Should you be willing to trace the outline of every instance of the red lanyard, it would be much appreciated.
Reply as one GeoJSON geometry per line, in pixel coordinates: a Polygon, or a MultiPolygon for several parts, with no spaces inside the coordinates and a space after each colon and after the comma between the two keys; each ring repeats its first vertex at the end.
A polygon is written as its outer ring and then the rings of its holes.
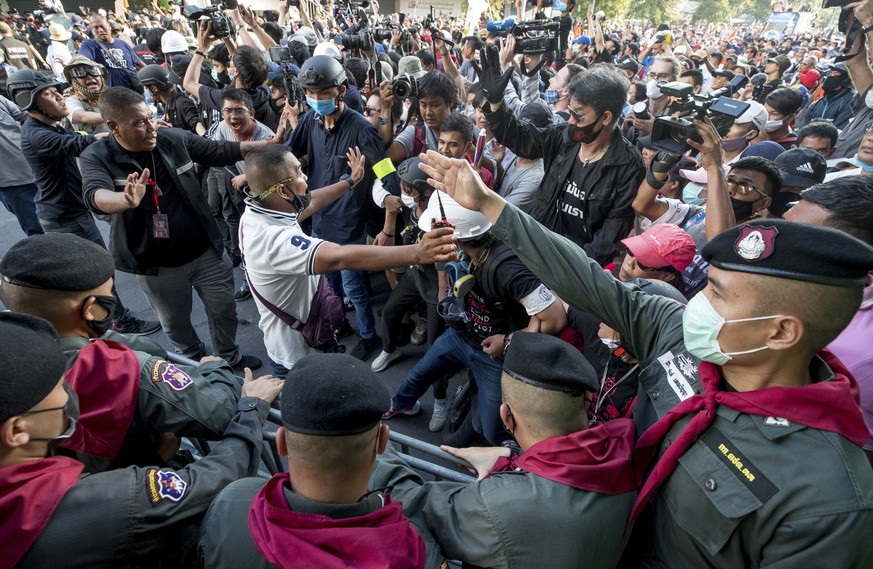
{"type": "Polygon", "coordinates": [[[158,200],[158,191],[157,186],[155,182],[152,178],[148,178],[147,185],[150,186],[153,192],[153,200],[158,214],[161,213],[158,200]]]}
{"type": "Polygon", "coordinates": [[[247,142],[252,140],[257,125],[253,120],[252,127],[252,128],[246,139],[244,140],[237,138],[237,141],[243,142],[243,141],[247,142]]]}

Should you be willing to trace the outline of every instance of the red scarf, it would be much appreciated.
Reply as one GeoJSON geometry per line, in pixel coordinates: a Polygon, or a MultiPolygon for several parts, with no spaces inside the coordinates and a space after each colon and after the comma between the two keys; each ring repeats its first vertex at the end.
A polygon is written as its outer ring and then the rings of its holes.
{"type": "Polygon", "coordinates": [[[58,456],[32,461],[28,461],[6,467],[0,468],[0,557],[2,566],[11,567],[16,565],[37,539],[44,528],[48,523],[59,503],[67,491],[78,481],[84,465],[72,459],[58,456]]]}
{"type": "Polygon", "coordinates": [[[279,473],[269,480],[254,498],[249,514],[248,524],[250,533],[257,548],[268,561],[283,568],[345,569],[352,566],[358,569],[398,569],[425,567],[426,551],[424,542],[402,513],[402,505],[386,495],[384,506],[365,516],[337,519],[324,515],[300,513],[291,510],[284,494],[284,485],[289,482],[289,473],[279,473]]]}
{"type": "Polygon", "coordinates": [[[750,415],[779,417],[808,427],[836,433],[861,446],[868,440],[870,435],[860,410],[857,383],[840,361],[827,350],[823,350],[820,355],[835,374],[835,379],[796,387],[775,387],[745,392],[727,392],[718,390],[722,368],[711,363],[701,362],[698,373],[705,393],[695,395],[681,402],[647,430],[637,442],[634,453],[638,479],[642,478],[644,471],[657,451],[661,442],[675,423],[687,415],[695,414],[688,424],[670,445],[655,465],[640,492],[631,514],[629,524],[633,523],[653,494],[677,467],[679,459],[712,424],[719,404],[750,415]]]}
{"type": "Polygon", "coordinates": [[[633,491],[638,487],[631,460],[634,436],[634,422],[630,419],[615,419],[566,436],[551,437],[536,444],[514,459],[500,457],[489,476],[498,472],[509,471],[519,468],[552,481],[567,485],[577,489],[615,495],[633,491]]]}
{"type": "Polygon", "coordinates": [[[71,437],[60,446],[100,458],[112,460],[117,456],[133,418],[139,394],[140,378],[140,366],[137,357],[131,349],[115,341],[95,340],[82,348],[72,368],[67,371],[66,380],[80,398],[80,416],[76,429],[71,437]]]}

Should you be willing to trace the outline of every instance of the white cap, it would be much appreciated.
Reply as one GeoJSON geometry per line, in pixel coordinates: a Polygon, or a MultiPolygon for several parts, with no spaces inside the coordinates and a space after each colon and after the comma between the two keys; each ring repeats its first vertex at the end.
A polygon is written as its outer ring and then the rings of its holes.
{"type": "Polygon", "coordinates": [[[314,29],[307,26],[303,26],[297,30],[297,34],[303,36],[306,40],[309,47],[315,47],[318,42],[317,36],[314,29]]]}
{"type": "Polygon", "coordinates": [[[429,199],[428,206],[419,219],[419,228],[423,231],[430,231],[433,219],[440,221],[443,217],[442,210],[449,222],[454,228],[454,236],[459,239],[471,239],[479,236],[490,230],[492,224],[482,213],[464,208],[446,193],[439,191],[434,191],[429,199]]]}
{"type": "Polygon", "coordinates": [[[161,49],[162,53],[166,54],[187,53],[189,49],[189,45],[184,36],[175,30],[167,30],[161,37],[161,49]]]}
{"type": "Polygon", "coordinates": [[[755,101],[747,101],[751,106],[741,115],[734,120],[735,124],[753,123],[758,131],[759,130],[763,129],[768,120],[768,113],[763,105],[755,101]]]}
{"type": "Polygon", "coordinates": [[[328,42],[319,42],[315,47],[313,54],[313,56],[323,55],[327,55],[341,61],[342,59],[341,53],[335,44],[328,42]]]}
{"type": "Polygon", "coordinates": [[[686,55],[687,51],[687,50],[686,46],[682,45],[684,46],[677,46],[671,49],[675,55],[686,55]]]}

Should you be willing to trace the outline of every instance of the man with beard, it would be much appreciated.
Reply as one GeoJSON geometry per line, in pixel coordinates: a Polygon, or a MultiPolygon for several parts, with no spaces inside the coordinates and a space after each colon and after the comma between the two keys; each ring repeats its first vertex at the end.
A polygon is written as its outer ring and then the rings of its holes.
{"type": "Polygon", "coordinates": [[[91,133],[109,132],[107,128],[97,106],[99,97],[106,87],[105,79],[107,74],[105,67],[96,63],[85,57],[77,55],[70,60],[64,67],[63,73],[66,81],[70,86],[65,92],[65,101],[69,112],[68,117],[74,130],[78,132],[91,133]]]}

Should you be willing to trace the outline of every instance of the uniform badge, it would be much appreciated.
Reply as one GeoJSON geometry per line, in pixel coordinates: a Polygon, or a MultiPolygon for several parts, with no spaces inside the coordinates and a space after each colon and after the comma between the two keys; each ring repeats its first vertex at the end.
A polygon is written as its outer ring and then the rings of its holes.
{"type": "Polygon", "coordinates": [[[694,378],[697,371],[697,367],[694,362],[691,358],[684,354],[679,354],[676,359],[678,366],[680,370],[684,375],[690,379],[694,378]]]}
{"type": "Polygon", "coordinates": [[[165,499],[175,502],[179,502],[183,497],[187,488],[187,484],[177,473],[170,471],[163,471],[153,468],[149,468],[146,473],[146,483],[150,502],[154,505],[165,499]]]}
{"type": "Polygon", "coordinates": [[[164,383],[170,386],[174,391],[181,391],[189,387],[193,384],[193,380],[184,372],[172,364],[164,360],[157,360],[153,366],[152,373],[152,381],[155,383],[164,383]]]}
{"type": "Polygon", "coordinates": [[[765,259],[771,255],[775,249],[775,238],[778,234],[778,229],[774,227],[754,226],[746,226],[741,229],[740,234],[735,243],[734,247],[737,254],[747,261],[757,261],[765,259]]]}
{"type": "Polygon", "coordinates": [[[791,426],[790,421],[784,418],[780,417],[775,417],[771,416],[765,418],[764,424],[770,426],[775,426],[782,427],[786,428],[791,426]]]}

